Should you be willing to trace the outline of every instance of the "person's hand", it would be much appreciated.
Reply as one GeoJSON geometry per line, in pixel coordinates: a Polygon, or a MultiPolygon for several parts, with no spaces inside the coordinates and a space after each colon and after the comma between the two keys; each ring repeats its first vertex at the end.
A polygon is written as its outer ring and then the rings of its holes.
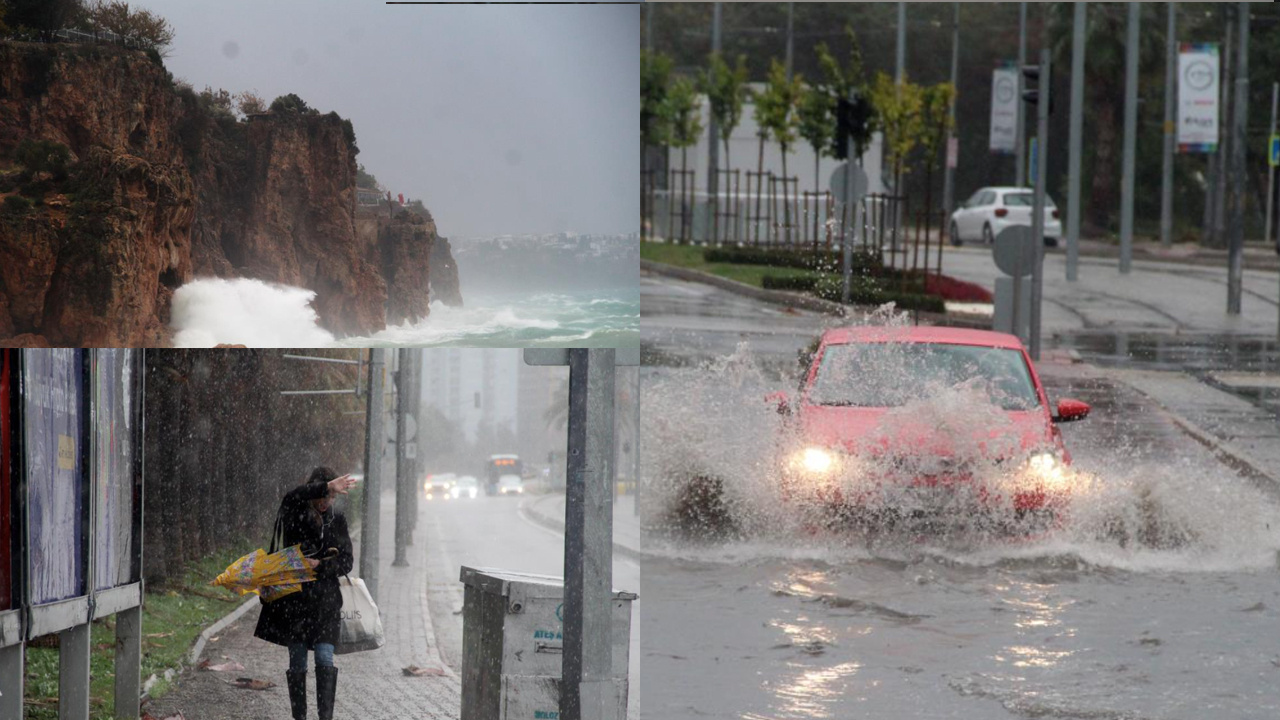
{"type": "Polygon", "coordinates": [[[348,474],[340,477],[336,478],[328,483],[329,492],[330,496],[337,494],[347,494],[350,488],[356,484],[357,480],[353,478],[348,474]]]}
{"type": "Polygon", "coordinates": [[[309,566],[314,569],[319,565],[321,561],[317,559],[311,558],[304,558],[304,562],[309,566]]]}

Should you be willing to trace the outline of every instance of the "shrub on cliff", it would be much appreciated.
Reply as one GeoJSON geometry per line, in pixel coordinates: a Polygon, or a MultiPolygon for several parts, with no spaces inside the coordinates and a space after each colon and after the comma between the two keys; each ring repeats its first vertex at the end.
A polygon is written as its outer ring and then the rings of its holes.
{"type": "Polygon", "coordinates": [[[5,198],[3,205],[3,215],[8,218],[20,218],[30,213],[33,207],[33,203],[30,199],[17,195],[11,195],[5,198]]]}
{"type": "Polygon", "coordinates": [[[318,110],[310,107],[304,100],[294,93],[290,93],[285,95],[279,96],[272,102],[269,108],[270,112],[305,114],[306,115],[314,115],[318,114],[318,110]]]}
{"type": "Polygon", "coordinates": [[[68,147],[54,141],[25,139],[17,147],[14,154],[15,160],[24,167],[25,179],[30,180],[39,174],[47,172],[57,181],[66,180],[71,154],[68,147]]]}
{"type": "Polygon", "coordinates": [[[150,51],[155,51],[158,56],[163,56],[174,39],[174,29],[163,17],[149,10],[131,8],[129,3],[116,0],[91,0],[84,8],[84,23],[91,28],[104,29],[129,39],[134,46],[150,51]]]}

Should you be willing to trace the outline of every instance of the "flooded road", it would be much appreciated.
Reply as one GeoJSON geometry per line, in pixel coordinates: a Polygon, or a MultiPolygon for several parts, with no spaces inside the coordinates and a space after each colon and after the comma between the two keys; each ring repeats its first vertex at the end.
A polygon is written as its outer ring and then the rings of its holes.
{"type": "MultiPolygon", "coordinates": [[[[813,533],[794,520],[778,498],[768,455],[780,420],[762,400],[768,391],[795,391],[796,355],[828,320],[720,298],[716,290],[657,281],[662,290],[643,297],[645,347],[654,355],[681,331],[696,333],[702,345],[645,375],[645,466],[653,471],[648,547],[656,556],[644,563],[643,713],[652,718],[1262,718],[1280,714],[1280,564],[1280,494],[1272,478],[1230,468],[1147,395],[1121,381],[1110,367],[1051,363],[1039,367],[1051,400],[1071,396],[1094,405],[1089,419],[1061,427],[1077,469],[1095,479],[1073,502],[1065,525],[1036,537],[973,538],[916,534],[869,538],[854,531],[813,533]],[[739,529],[726,540],[671,532],[660,509],[694,475],[721,478],[739,529]],[[702,315],[681,318],[680,303],[692,303],[702,315]],[[662,310],[664,321],[651,326],[649,309],[662,310]]],[[[1229,372],[1230,361],[1205,372],[1229,372]]]]}

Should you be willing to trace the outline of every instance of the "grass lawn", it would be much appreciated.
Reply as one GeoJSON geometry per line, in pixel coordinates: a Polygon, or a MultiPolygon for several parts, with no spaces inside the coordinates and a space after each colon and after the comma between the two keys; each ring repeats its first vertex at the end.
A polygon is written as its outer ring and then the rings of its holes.
{"type": "MultiPolygon", "coordinates": [[[[144,597],[141,677],[144,683],[152,673],[162,677],[150,691],[153,697],[163,694],[168,688],[163,676],[164,670],[181,666],[200,632],[238,606],[245,599],[230,592],[207,584],[234,560],[252,551],[254,547],[246,545],[215,554],[190,566],[183,578],[148,587],[144,597]]],[[[111,720],[114,707],[114,658],[115,628],[114,615],[93,622],[91,629],[91,658],[90,717],[94,720],[111,720]]],[[[33,720],[55,720],[58,716],[58,684],[59,652],[57,648],[28,648],[26,654],[25,691],[26,718],[33,720]]]]}
{"type": "Polygon", "coordinates": [[[704,259],[703,254],[706,248],[701,246],[678,245],[669,243],[641,242],[641,258],[645,260],[694,269],[748,284],[757,287],[762,287],[762,278],[766,275],[777,277],[812,277],[819,274],[814,271],[797,268],[773,267],[761,265],[733,264],[729,263],[707,263],[704,259]]]}

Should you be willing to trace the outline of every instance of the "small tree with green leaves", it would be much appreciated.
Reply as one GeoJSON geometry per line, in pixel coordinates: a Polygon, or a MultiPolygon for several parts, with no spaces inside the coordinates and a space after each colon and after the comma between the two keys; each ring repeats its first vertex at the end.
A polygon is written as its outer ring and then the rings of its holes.
{"type": "Polygon", "coordinates": [[[304,100],[294,93],[288,93],[288,94],[280,96],[273,100],[268,111],[275,113],[290,113],[308,115],[314,115],[318,114],[318,110],[310,107],[304,100]]]}
{"type": "Polygon", "coordinates": [[[905,160],[917,145],[923,133],[923,92],[919,86],[904,79],[902,83],[897,83],[885,73],[879,71],[869,90],[869,98],[876,111],[876,126],[883,134],[884,152],[887,164],[892,168],[895,192],[901,192],[901,179],[906,171],[905,160]]]}
{"type": "MultiPolygon", "coordinates": [[[[757,97],[755,118],[757,122],[770,137],[779,144],[782,156],[782,169],[783,179],[787,177],[786,159],[789,149],[796,140],[796,110],[803,87],[803,80],[798,74],[788,79],[785,66],[774,58],[771,62],[771,67],[765,88],[757,97]]],[[[784,220],[789,232],[790,226],[789,203],[784,203],[784,220]]]]}
{"type": "MultiPolygon", "coordinates": [[[[687,150],[696,144],[703,129],[698,92],[695,81],[682,76],[677,78],[671,83],[664,105],[663,115],[669,131],[669,145],[681,149],[681,167],[682,177],[687,171],[687,150]]],[[[686,235],[685,228],[682,228],[682,238],[686,235]]],[[[687,211],[684,216],[687,221],[687,211]]]]}
{"type": "Polygon", "coordinates": [[[646,223],[652,221],[651,192],[653,187],[652,172],[650,165],[650,148],[667,146],[669,136],[665,107],[670,80],[672,62],[669,56],[642,50],[640,63],[641,125],[641,165],[642,175],[649,183],[642,191],[642,213],[646,214],[642,221],[646,223]]]}
{"type": "MultiPolygon", "coordinates": [[[[744,106],[750,95],[750,90],[746,83],[748,76],[748,70],[745,55],[739,55],[735,67],[730,67],[719,53],[714,53],[710,56],[707,72],[701,79],[701,90],[708,98],[710,113],[716,124],[720,140],[723,144],[725,153],[725,169],[731,169],[730,146],[729,140],[740,122],[744,106]]],[[[718,217],[718,198],[713,198],[713,212],[718,217]]]]}
{"type": "MultiPolygon", "coordinates": [[[[829,155],[833,145],[832,140],[836,132],[835,106],[831,96],[821,88],[808,85],[803,92],[797,109],[798,127],[798,134],[807,141],[814,151],[815,193],[820,186],[819,168],[821,159],[824,155],[829,155]]],[[[818,232],[817,227],[818,212],[814,212],[814,241],[816,249],[818,232]]]]}

